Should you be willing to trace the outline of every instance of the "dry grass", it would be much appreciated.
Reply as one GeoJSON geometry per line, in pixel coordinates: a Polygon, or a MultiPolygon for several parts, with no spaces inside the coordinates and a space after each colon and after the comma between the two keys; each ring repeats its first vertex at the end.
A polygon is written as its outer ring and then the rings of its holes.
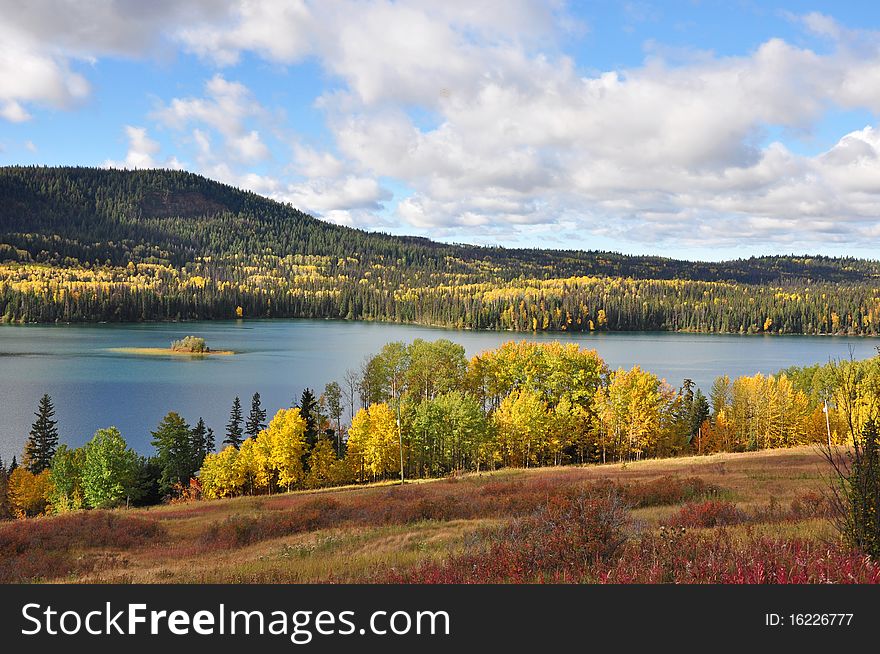
{"type": "MultiPolygon", "coordinates": [[[[284,582],[301,583],[370,581],[378,569],[403,571],[464,552],[487,533],[500,529],[512,519],[531,514],[550,498],[582,488],[612,483],[635,501],[634,517],[639,529],[653,529],[671,520],[687,502],[700,500],[704,492],[716,500],[734,503],[747,519],[728,529],[733,539],[759,536],[821,540],[833,538],[833,531],[825,518],[791,513],[792,501],[824,489],[825,464],[816,450],[806,447],[788,450],[682,458],[596,466],[500,471],[398,486],[391,483],[269,496],[249,497],[112,512],[158,526],[151,539],[121,544],[89,543],[76,545],[75,552],[89,552],[88,567],[54,566],[59,574],[32,575],[31,580],[50,581],[162,583],[284,582]],[[691,488],[701,480],[705,487],[691,488]]],[[[31,524],[50,525],[61,517],[5,525],[3,529],[26,532],[31,524]]]]}

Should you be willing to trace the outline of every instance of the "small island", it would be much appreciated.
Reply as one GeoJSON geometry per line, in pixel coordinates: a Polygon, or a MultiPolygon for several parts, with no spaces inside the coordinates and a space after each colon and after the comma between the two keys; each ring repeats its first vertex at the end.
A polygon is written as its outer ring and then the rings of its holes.
{"type": "Polygon", "coordinates": [[[174,352],[197,354],[203,354],[210,353],[210,349],[207,344],[204,338],[190,335],[178,340],[172,341],[171,348],[174,352]]]}
{"type": "Polygon", "coordinates": [[[127,354],[146,355],[157,355],[161,356],[172,355],[180,355],[194,357],[199,357],[211,355],[232,355],[235,351],[227,350],[212,350],[207,344],[204,338],[190,335],[178,340],[172,341],[170,348],[127,347],[115,348],[110,348],[110,351],[127,354]]]}

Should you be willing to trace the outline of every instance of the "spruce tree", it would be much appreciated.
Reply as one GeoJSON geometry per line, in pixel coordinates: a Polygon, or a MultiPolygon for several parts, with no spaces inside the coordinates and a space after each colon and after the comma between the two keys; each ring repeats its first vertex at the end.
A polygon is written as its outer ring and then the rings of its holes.
{"type": "Polygon", "coordinates": [[[230,416],[230,420],[226,427],[226,437],[223,442],[232,445],[238,449],[243,441],[242,419],[243,421],[240,399],[237,395],[234,400],[230,416]]]}
{"type": "Polygon", "coordinates": [[[267,416],[266,410],[261,407],[261,399],[259,393],[254,393],[252,400],[252,405],[251,410],[245,425],[245,433],[250,437],[256,437],[258,433],[266,428],[265,420],[267,416]]]}
{"type": "Polygon", "coordinates": [[[186,487],[197,468],[194,464],[194,457],[191,428],[181,416],[175,412],[169,412],[162,420],[156,430],[152,434],[153,438],[151,443],[156,449],[156,458],[162,470],[160,481],[160,490],[164,493],[173,493],[177,487],[186,487]]]}
{"type": "Polygon", "coordinates": [[[318,438],[318,424],[319,416],[318,403],[311,389],[305,388],[301,396],[299,407],[301,416],[306,422],[306,430],[305,435],[307,443],[310,447],[314,446],[318,438]]]}
{"type": "Polygon", "coordinates": [[[200,417],[195,427],[192,428],[191,434],[193,457],[193,463],[196,468],[200,468],[206,456],[214,451],[214,441],[213,430],[206,427],[204,420],[200,417]]]}
{"type": "Polygon", "coordinates": [[[37,474],[49,468],[57,446],[58,438],[57,421],[53,419],[54,415],[54,408],[49,394],[44,394],[40,400],[37,411],[35,412],[36,420],[33,424],[27,441],[25,445],[25,465],[30,472],[37,474]]]}
{"type": "Polygon", "coordinates": [[[11,462],[8,470],[8,474],[11,475],[14,470],[18,468],[18,465],[17,460],[15,455],[14,455],[11,462]]]}

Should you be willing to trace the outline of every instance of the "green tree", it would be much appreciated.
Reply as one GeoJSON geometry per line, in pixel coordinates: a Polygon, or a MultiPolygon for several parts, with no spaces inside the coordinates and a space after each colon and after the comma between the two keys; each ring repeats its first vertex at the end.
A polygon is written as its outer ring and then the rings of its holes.
{"type": "Polygon", "coordinates": [[[39,402],[38,409],[35,413],[36,419],[32,426],[25,448],[24,464],[31,473],[37,474],[50,467],[58,442],[57,421],[53,419],[55,411],[49,394],[44,394],[39,402]]]}
{"type": "Polygon", "coordinates": [[[162,468],[157,458],[153,456],[149,457],[140,456],[138,460],[136,476],[136,490],[133,501],[138,505],[154,505],[162,502],[162,494],[160,490],[160,481],[162,473],[162,468]]]}
{"type": "Polygon", "coordinates": [[[163,494],[171,493],[188,485],[190,479],[198,468],[194,461],[194,454],[192,444],[190,427],[182,417],[175,412],[169,412],[162,420],[155,431],[151,432],[153,437],[151,443],[156,449],[156,458],[162,470],[160,481],[160,489],[163,494]]]}
{"type": "Polygon", "coordinates": [[[191,432],[191,444],[193,455],[193,461],[194,469],[198,469],[207,454],[214,451],[215,446],[213,430],[206,427],[204,420],[200,417],[197,423],[191,432]]]}
{"type": "Polygon", "coordinates": [[[91,441],[83,447],[84,451],[82,470],[82,489],[86,505],[95,508],[106,508],[116,506],[138,498],[139,490],[137,485],[138,455],[129,448],[118,430],[114,427],[98,430],[91,441]]]}
{"type": "Polygon", "coordinates": [[[80,449],[71,449],[63,444],[58,447],[49,470],[49,476],[51,483],[51,487],[49,499],[53,509],[57,514],[81,508],[83,504],[83,493],[81,481],[84,458],[84,451],[80,449]]]}
{"type": "Polygon", "coordinates": [[[242,423],[243,419],[240,398],[236,396],[232,406],[229,423],[226,426],[226,437],[222,443],[231,445],[236,448],[239,448],[243,439],[242,423]]]}
{"type": "Polygon", "coordinates": [[[341,420],[343,412],[342,390],[339,383],[334,381],[327,384],[323,395],[323,399],[326,405],[329,418],[335,421],[336,427],[335,433],[337,438],[336,449],[337,456],[341,456],[342,439],[341,434],[341,420]]]}
{"type": "Polygon", "coordinates": [[[245,434],[249,437],[254,438],[263,430],[267,428],[265,422],[267,415],[267,411],[262,407],[260,394],[258,392],[253,394],[251,409],[245,424],[245,434]]]}
{"type": "Polygon", "coordinates": [[[0,456],[0,520],[4,520],[12,517],[12,513],[9,505],[8,496],[8,478],[9,474],[0,456]]]}
{"type": "Polygon", "coordinates": [[[848,545],[875,559],[880,558],[880,431],[875,417],[871,416],[864,423],[859,433],[854,435],[851,448],[844,455],[831,446],[823,445],[823,452],[836,474],[832,486],[831,501],[835,525],[848,545]]]}
{"type": "Polygon", "coordinates": [[[310,388],[305,388],[302,393],[298,406],[300,415],[306,422],[305,436],[307,445],[311,448],[317,442],[319,431],[319,422],[321,417],[319,410],[318,402],[313,392],[310,388]]]}

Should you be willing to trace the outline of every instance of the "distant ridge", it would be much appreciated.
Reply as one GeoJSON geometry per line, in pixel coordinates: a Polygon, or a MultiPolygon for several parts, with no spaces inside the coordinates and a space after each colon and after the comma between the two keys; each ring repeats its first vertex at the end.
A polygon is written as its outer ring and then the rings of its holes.
{"type": "Polygon", "coordinates": [[[300,316],[403,321],[463,327],[549,330],[602,328],[611,329],[683,329],[701,331],[766,331],[771,323],[786,332],[837,333],[839,328],[861,330],[874,321],[868,286],[880,280],[880,261],[819,256],[766,256],[720,262],[698,262],[597,251],[519,249],[438,243],[422,237],[395,236],[330,224],[287,205],[185,171],[13,166],[0,168],[0,316],[6,321],[153,320],[233,317],[239,309],[244,316],[300,316]],[[786,302],[808,302],[808,306],[782,308],[783,299],[762,298],[760,307],[737,306],[742,290],[688,286],[686,291],[658,283],[676,281],[699,283],[708,282],[756,287],[780,286],[793,291],[786,302]],[[840,306],[820,308],[809,288],[831,284],[840,306]],[[727,315],[712,316],[695,305],[717,295],[727,315]],[[694,301],[688,317],[667,303],[694,301]],[[611,288],[611,280],[628,280],[625,288],[611,288]],[[655,283],[650,290],[638,279],[655,283]]]}

